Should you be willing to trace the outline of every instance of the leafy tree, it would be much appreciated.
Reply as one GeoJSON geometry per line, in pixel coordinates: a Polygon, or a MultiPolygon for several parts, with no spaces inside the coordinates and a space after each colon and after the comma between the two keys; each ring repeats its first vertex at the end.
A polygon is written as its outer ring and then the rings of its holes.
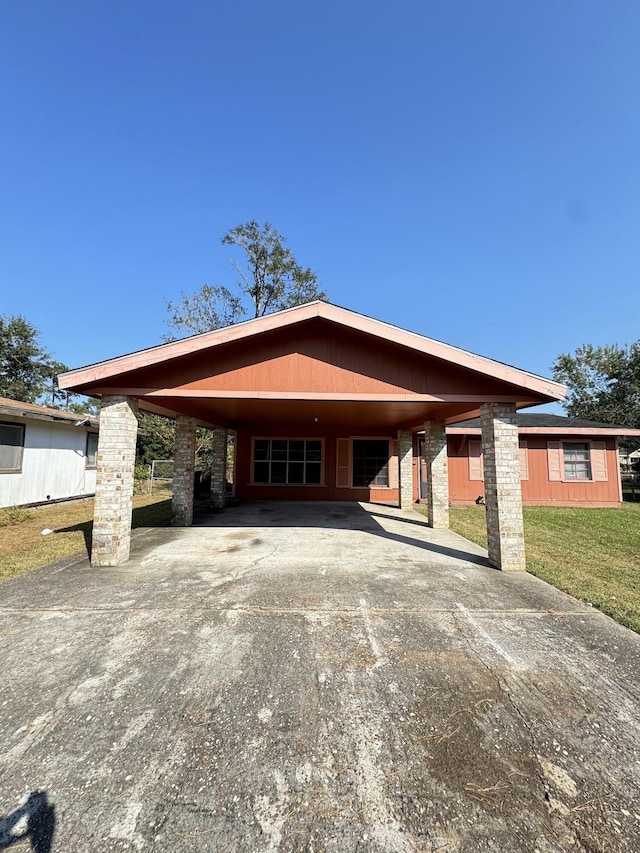
{"type": "Polygon", "coordinates": [[[68,369],[67,366],[59,362],[50,360],[46,364],[46,376],[44,381],[45,387],[43,393],[42,403],[53,408],[62,408],[69,409],[72,393],[59,389],[58,378],[59,374],[64,372],[68,369]]]}
{"type": "Polygon", "coordinates": [[[197,292],[190,296],[183,294],[179,303],[167,302],[167,309],[173,314],[167,323],[176,332],[183,335],[198,334],[239,322],[243,319],[244,310],[241,299],[235,296],[225,287],[205,284],[197,292]]]}
{"type": "Polygon", "coordinates": [[[141,411],[138,418],[139,424],[137,443],[137,464],[150,465],[155,459],[173,459],[174,453],[175,422],[164,417],[141,411]]]}
{"type": "Polygon", "coordinates": [[[86,397],[70,403],[69,397],[81,396],[73,394],[72,392],[60,392],[66,395],[67,404],[65,406],[66,410],[77,414],[90,415],[98,418],[100,410],[100,405],[97,400],[86,397]]]}
{"type": "Polygon", "coordinates": [[[27,321],[24,317],[19,315],[6,318],[0,316],[0,396],[30,403],[36,403],[45,392],[51,373],[51,361],[49,353],[44,350],[39,341],[39,333],[35,326],[27,321]]]}
{"type": "Polygon", "coordinates": [[[285,238],[267,222],[262,226],[253,220],[229,230],[222,238],[222,244],[238,247],[243,253],[243,265],[234,262],[233,267],[238,276],[236,283],[237,295],[225,287],[218,285],[206,285],[190,296],[183,294],[179,303],[166,302],[171,316],[167,323],[174,332],[184,335],[203,332],[318,299],[326,299],[326,294],[320,290],[316,273],[298,264],[292,252],[285,244],[285,238]]]}
{"type": "MultiPolygon", "coordinates": [[[[139,425],[136,454],[136,464],[148,466],[155,460],[173,460],[175,449],[175,421],[150,413],[140,412],[138,417],[139,425]]],[[[195,461],[196,467],[201,469],[205,475],[210,474],[212,465],[212,451],[210,430],[203,428],[196,428],[196,446],[195,461]]]]}
{"type": "MultiPolygon", "coordinates": [[[[553,374],[555,379],[567,385],[569,390],[564,406],[569,416],[636,428],[640,428],[640,340],[632,344],[623,346],[615,345],[597,347],[587,344],[577,348],[574,354],[560,354],[553,365],[553,374]]],[[[631,440],[629,444],[638,443],[631,440]]]]}
{"type": "Polygon", "coordinates": [[[99,404],[83,396],[60,390],[58,384],[58,375],[69,369],[66,365],[53,359],[39,342],[39,330],[22,316],[12,317],[0,317],[0,396],[28,403],[36,403],[53,408],[64,409],[83,414],[97,414],[99,404]]]}

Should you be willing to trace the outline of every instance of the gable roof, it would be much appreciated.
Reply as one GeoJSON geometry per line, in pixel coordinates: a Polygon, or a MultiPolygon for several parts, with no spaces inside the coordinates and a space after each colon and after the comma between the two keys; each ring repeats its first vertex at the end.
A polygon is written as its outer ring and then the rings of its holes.
{"type": "Polygon", "coordinates": [[[65,390],[105,383],[125,373],[187,356],[210,351],[229,343],[245,341],[250,342],[254,337],[272,331],[282,330],[318,318],[348,329],[412,350],[417,354],[431,356],[441,361],[470,370],[482,376],[500,380],[550,400],[564,400],[565,388],[561,384],[540,376],[400,328],[341,307],[320,301],[314,301],[282,311],[209,332],[149,348],[66,372],[59,376],[59,386],[65,390]]]}

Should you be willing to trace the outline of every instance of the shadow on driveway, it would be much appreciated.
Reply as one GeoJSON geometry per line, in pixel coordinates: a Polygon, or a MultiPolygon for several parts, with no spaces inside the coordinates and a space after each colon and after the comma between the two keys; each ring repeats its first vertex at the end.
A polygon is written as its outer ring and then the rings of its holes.
{"type": "Polygon", "coordinates": [[[43,791],[32,791],[23,804],[19,806],[4,818],[0,818],[0,850],[4,850],[18,844],[23,847],[21,842],[29,841],[31,850],[35,853],[50,853],[55,830],[55,808],[47,802],[47,794],[43,791]]]}
{"type": "Polygon", "coordinates": [[[382,504],[363,504],[355,502],[248,502],[227,508],[224,512],[213,515],[204,510],[195,520],[197,526],[269,528],[282,527],[294,529],[311,527],[319,529],[359,531],[444,556],[493,569],[482,549],[448,530],[434,531],[429,527],[426,518],[414,512],[402,511],[395,506],[382,504]],[[444,544],[435,540],[443,538],[451,540],[452,544],[444,544]]]}

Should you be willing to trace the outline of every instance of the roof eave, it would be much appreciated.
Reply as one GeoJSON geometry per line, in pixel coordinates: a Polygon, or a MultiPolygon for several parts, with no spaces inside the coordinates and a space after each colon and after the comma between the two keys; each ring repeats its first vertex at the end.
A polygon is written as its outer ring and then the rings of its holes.
{"type": "Polygon", "coordinates": [[[63,423],[69,425],[80,425],[80,421],[84,425],[94,428],[98,428],[99,424],[99,420],[92,416],[86,416],[84,417],[80,414],[70,416],[64,413],[56,414],[51,412],[26,409],[19,406],[11,407],[4,405],[0,405],[0,415],[35,420],[39,420],[59,423],[63,423]]]}

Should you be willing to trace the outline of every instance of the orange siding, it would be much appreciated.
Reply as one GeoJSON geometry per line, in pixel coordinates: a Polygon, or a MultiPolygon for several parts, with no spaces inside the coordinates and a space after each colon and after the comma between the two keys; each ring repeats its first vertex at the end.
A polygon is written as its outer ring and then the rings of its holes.
{"type": "Polygon", "coordinates": [[[446,364],[431,356],[417,354],[398,345],[371,338],[354,330],[339,329],[318,320],[295,328],[266,333],[253,339],[249,348],[244,342],[222,345],[211,352],[204,351],[195,358],[187,355],[168,363],[141,368],[130,374],[123,374],[118,381],[125,387],[129,376],[136,387],[181,389],[193,391],[240,392],[328,393],[387,394],[406,393],[429,394],[506,394],[510,386],[462,367],[446,364]]]}
{"type": "Polygon", "coordinates": [[[470,473],[473,473],[474,478],[478,476],[478,472],[481,468],[479,459],[476,455],[473,443],[478,441],[479,437],[475,436],[471,437],[472,447],[472,453],[470,459],[469,446],[469,441],[466,437],[456,436],[448,438],[448,462],[450,502],[455,503],[473,503],[477,497],[484,494],[484,484],[482,480],[470,478],[470,473]]]}
{"type": "MultiPolygon", "coordinates": [[[[399,495],[396,479],[397,456],[390,460],[390,481],[394,487],[363,489],[338,486],[338,482],[346,482],[345,469],[349,473],[348,440],[353,435],[347,427],[324,428],[313,426],[295,429],[289,427],[271,428],[248,427],[238,431],[235,494],[239,499],[270,500],[325,500],[370,501],[398,505],[399,495]],[[252,437],[324,438],[323,486],[268,485],[251,485],[252,437]]],[[[605,481],[567,482],[550,480],[547,441],[577,440],[575,436],[557,437],[526,435],[521,442],[521,467],[527,477],[521,479],[523,505],[619,506],[617,455],[615,438],[608,438],[603,442],[592,442],[592,465],[598,464],[601,470],[604,457],[609,478],[605,481]],[[522,464],[526,443],[526,467],[522,464]]],[[[448,439],[449,484],[451,504],[473,503],[484,491],[483,480],[470,480],[469,437],[473,442],[477,437],[453,436],[448,439]]],[[[417,457],[417,439],[414,443],[414,499],[419,500],[418,481],[420,469],[417,457]]],[[[394,454],[395,440],[392,435],[384,436],[377,430],[363,431],[359,428],[357,436],[385,437],[391,441],[390,452],[394,454]]]]}
{"type": "MultiPolygon", "coordinates": [[[[399,500],[399,488],[361,488],[337,487],[336,480],[338,466],[337,451],[339,438],[349,438],[351,434],[348,428],[338,427],[330,430],[312,426],[310,428],[302,427],[296,430],[289,427],[271,428],[250,427],[239,430],[236,437],[236,464],[234,493],[237,498],[251,500],[326,500],[367,501],[397,505],[399,500]],[[323,463],[324,485],[253,485],[251,481],[252,439],[256,436],[274,438],[324,438],[324,454],[323,463]]],[[[391,452],[393,452],[394,435],[383,435],[378,431],[365,432],[358,430],[357,437],[389,438],[391,452]]],[[[390,463],[390,481],[393,482],[393,459],[390,463]]],[[[344,467],[344,457],[339,461],[344,467]]]]}
{"type": "MultiPolygon", "coordinates": [[[[574,482],[551,481],[547,448],[547,442],[589,440],[580,436],[543,436],[526,434],[525,438],[527,447],[528,479],[521,479],[523,505],[554,505],[619,506],[618,471],[615,438],[608,438],[602,443],[599,436],[592,444],[592,476],[596,475],[594,468],[597,463],[601,469],[602,464],[597,455],[599,449],[606,457],[607,480],[597,481],[574,482]]],[[[472,503],[479,495],[484,494],[483,482],[469,480],[469,461],[468,438],[462,442],[456,437],[448,440],[450,498],[453,504],[472,503]]]]}

